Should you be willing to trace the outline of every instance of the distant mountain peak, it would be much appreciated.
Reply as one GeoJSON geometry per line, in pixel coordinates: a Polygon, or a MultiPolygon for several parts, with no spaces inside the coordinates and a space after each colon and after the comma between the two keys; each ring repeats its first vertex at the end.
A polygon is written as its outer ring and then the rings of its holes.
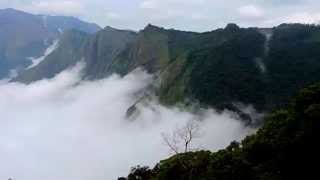
{"type": "Polygon", "coordinates": [[[83,21],[78,18],[69,16],[55,16],[34,14],[11,8],[7,8],[5,9],[0,9],[0,60],[0,79],[7,76],[12,69],[22,70],[30,65],[31,61],[29,57],[33,57],[37,58],[42,56],[52,41],[64,37],[63,33],[73,29],[79,31],[90,34],[94,34],[102,29],[96,24],[83,21]]]}
{"type": "Polygon", "coordinates": [[[230,31],[236,31],[240,29],[240,28],[237,24],[233,23],[231,23],[227,24],[227,26],[225,28],[225,30],[230,31]]]}
{"type": "Polygon", "coordinates": [[[110,31],[115,31],[119,30],[110,26],[105,26],[107,27],[103,28],[103,30],[110,31]]]}
{"type": "Polygon", "coordinates": [[[56,27],[52,27],[56,25],[54,25],[50,27],[56,30],[62,29],[61,30],[71,29],[78,26],[78,27],[82,26],[81,29],[82,31],[91,33],[92,34],[102,29],[101,28],[100,26],[94,23],[88,22],[86,22],[76,17],[70,16],[60,16],[58,15],[56,16],[44,14],[34,14],[20,10],[12,8],[8,8],[4,9],[0,9],[0,13],[1,17],[0,18],[7,19],[5,20],[11,19],[15,20],[17,19],[22,20],[26,19],[26,21],[30,19],[31,18],[36,19],[40,19],[42,20],[44,25],[46,26],[49,24],[55,24],[58,26],[56,27]],[[60,26],[64,26],[65,27],[60,27],[60,26]]]}
{"type": "Polygon", "coordinates": [[[0,9],[0,11],[14,11],[16,9],[10,8],[3,8],[5,9],[0,9]]]}
{"type": "Polygon", "coordinates": [[[6,8],[4,9],[0,9],[0,11],[14,12],[23,12],[21,11],[16,9],[10,8],[6,8]]]}
{"type": "Polygon", "coordinates": [[[149,24],[142,30],[145,31],[160,31],[165,29],[161,27],[160,27],[150,24],[149,24]]]}
{"type": "Polygon", "coordinates": [[[27,15],[25,14],[31,15],[30,13],[15,9],[11,8],[7,8],[5,9],[0,9],[0,13],[2,14],[15,15],[27,15]]]}
{"type": "Polygon", "coordinates": [[[23,14],[33,14],[22,10],[11,8],[3,8],[5,9],[0,9],[0,12],[8,13],[23,14]]]}
{"type": "Polygon", "coordinates": [[[134,31],[133,30],[125,29],[119,29],[109,26],[105,26],[107,27],[103,28],[103,31],[108,32],[129,32],[134,34],[138,33],[134,31]]]}

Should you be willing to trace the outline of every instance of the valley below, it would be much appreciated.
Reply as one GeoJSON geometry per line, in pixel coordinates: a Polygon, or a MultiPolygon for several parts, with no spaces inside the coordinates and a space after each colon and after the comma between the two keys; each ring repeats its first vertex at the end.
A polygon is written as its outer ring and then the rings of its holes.
{"type": "Polygon", "coordinates": [[[212,109],[200,109],[197,114],[189,112],[185,109],[165,107],[153,99],[138,105],[139,113],[134,120],[126,118],[126,111],[138,98],[137,94],[145,89],[152,81],[152,76],[143,71],[139,70],[122,77],[113,75],[105,79],[93,81],[81,81],[80,71],[84,66],[78,63],[78,65],[59,74],[52,79],[39,81],[26,85],[19,83],[8,83],[0,85],[0,113],[2,114],[0,126],[0,153],[1,163],[0,178],[5,179],[9,177],[16,179],[45,179],[49,180],[62,179],[75,179],[79,180],[96,179],[101,180],[114,179],[129,172],[131,166],[142,164],[153,166],[161,159],[167,158],[172,153],[163,140],[162,133],[172,133],[177,127],[182,127],[189,121],[200,120],[201,136],[194,141],[191,146],[196,149],[205,149],[214,151],[226,147],[232,140],[239,140],[254,132],[254,128],[246,127],[237,114],[230,111],[226,111],[219,113],[212,109]]]}
{"type": "MultiPolygon", "coordinates": [[[[101,28],[98,24],[86,22],[71,16],[34,14],[10,8],[0,10],[0,179],[19,180],[180,180],[279,180],[308,179],[315,158],[314,147],[317,143],[313,138],[318,137],[320,112],[320,28],[319,24],[285,23],[268,28],[243,26],[233,23],[205,32],[185,31],[148,24],[140,30],[120,29],[108,26],[101,28]]],[[[248,5],[243,11],[249,10],[259,16],[258,9],[248,5]]],[[[147,3],[143,7],[155,8],[147,3]]]]}

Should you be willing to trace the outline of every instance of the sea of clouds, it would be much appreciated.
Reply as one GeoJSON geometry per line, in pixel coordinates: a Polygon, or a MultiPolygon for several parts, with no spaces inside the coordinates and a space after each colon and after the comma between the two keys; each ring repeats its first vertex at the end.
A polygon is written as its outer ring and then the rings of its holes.
{"type": "Polygon", "coordinates": [[[225,147],[233,140],[240,140],[254,131],[246,126],[232,113],[228,112],[218,113],[212,109],[202,110],[201,116],[176,108],[165,107],[153,101],[138,106],[140,114],[133,120],[127,120],[126,115],[127,109],[137,101],[139,92],[143,91],[152,81],[152,77],[141,70],[137,70],[122,78],[115,74],[103,80],[91,81],[81,81],[81,75],[82,63],[61,73],[54,78],[38,81],[28,85],[17,83],[8,83],[3,81],[0,85],[0,179],[5,180],[9,178],[16,180],[108,180],[127,175],[131,167],[137,165],[145,165],[154,166],[158,161],[171,155],[169,149],[164,142],[161,134],[173,132],[177,127],[181,127],[191,120],[196,119],[202,119],[200,124],[201,136],[192,146],[214,151],[225,147]]]}

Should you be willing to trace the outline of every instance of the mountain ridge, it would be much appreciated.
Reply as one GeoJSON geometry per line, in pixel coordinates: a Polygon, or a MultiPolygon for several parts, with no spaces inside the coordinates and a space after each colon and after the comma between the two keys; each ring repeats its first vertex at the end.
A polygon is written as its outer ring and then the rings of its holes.
{"type": "Polygon", "coordinates": [[[76,18],[64,16],[56,16],[36,15],[26,12],[10,8],[8,9],[0,9],[0,78],[4,78],[11,70],[20,71],[32,64],[30,58],[36,58],[42,56],[43,52],[56,40],[59,38],[62,32],[72,29],[78,29],[78,30],[93,34],[101,29],[98,25],[91,23],[87,23],[76,18]]]}
{"type": "MultiPolygon", "coordinates": [[[[168,105],[187,104],[198,102],[203,106],[209,106],[218,109],[225,109],[238,110],[238,104],[253,105],[257,110],[262,112],[285,106],[291,96],[304,86],[314,83],[320,79],[320,61],[316,51],[320,50],[318,38],[320,34],[320,27],[314,25],[292,24],[285,24],[272,28],[242,28],[234,24],[229,24],[224,28],[220,28],[212,31],[201,33],[181,31],[172,29],[166,29],[150,24],[138,32],[123,30],[107,27],[95,34],[88,36],[79,52],[72,55],[79,60],[84,59],[87,65],[83,77],[91,80],[104,78],[115,72],[124,76],[140,66],[151,74],[156,74],[154,92],[162,104],[168,105]],[[290,41],[297,42],[295,46],[290,45],[290,41]],[[289,54],[297,54],[298,59],[289,54]],[[302,66],[295,66],[296,62],[302,64],[302,66]],[[284,70],[290,67],[296,67],[291,70],[284,70]],[[304,78],[300,78],[299,74],[304,74],[304,78]]],[[[34,74],[39,78],[31,78],[25,82],[29,83],[35,80],[41,79],[41,75],[34,74]]],[[[60,72],[70,66],[62,66],[60,72]]]]}

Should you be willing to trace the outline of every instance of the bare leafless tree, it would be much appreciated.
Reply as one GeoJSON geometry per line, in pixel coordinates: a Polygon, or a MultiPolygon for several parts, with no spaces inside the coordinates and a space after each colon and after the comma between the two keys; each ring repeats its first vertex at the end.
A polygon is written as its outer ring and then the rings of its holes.
{"type": "Polygon", "coordinates": [[[180,153],[179,152],[179,144],[178,139],[176,135],[177,135],[174,131],[172,134],[162,133],[162,137],[165,143],[170,149],[170,150],[176,154],[180,153]]]}
{"type": "Polygon", "coordinates": [[[192,120],[187,122],[185,126],[178,128],[177,128],[171,133],[162,133],[162,137],[165,143],[170,149],[172,151],[176,154],[189,152],[191,149],[191,145],[194,140],[201,137],[199,122],[195,120],[192,120]]]}

